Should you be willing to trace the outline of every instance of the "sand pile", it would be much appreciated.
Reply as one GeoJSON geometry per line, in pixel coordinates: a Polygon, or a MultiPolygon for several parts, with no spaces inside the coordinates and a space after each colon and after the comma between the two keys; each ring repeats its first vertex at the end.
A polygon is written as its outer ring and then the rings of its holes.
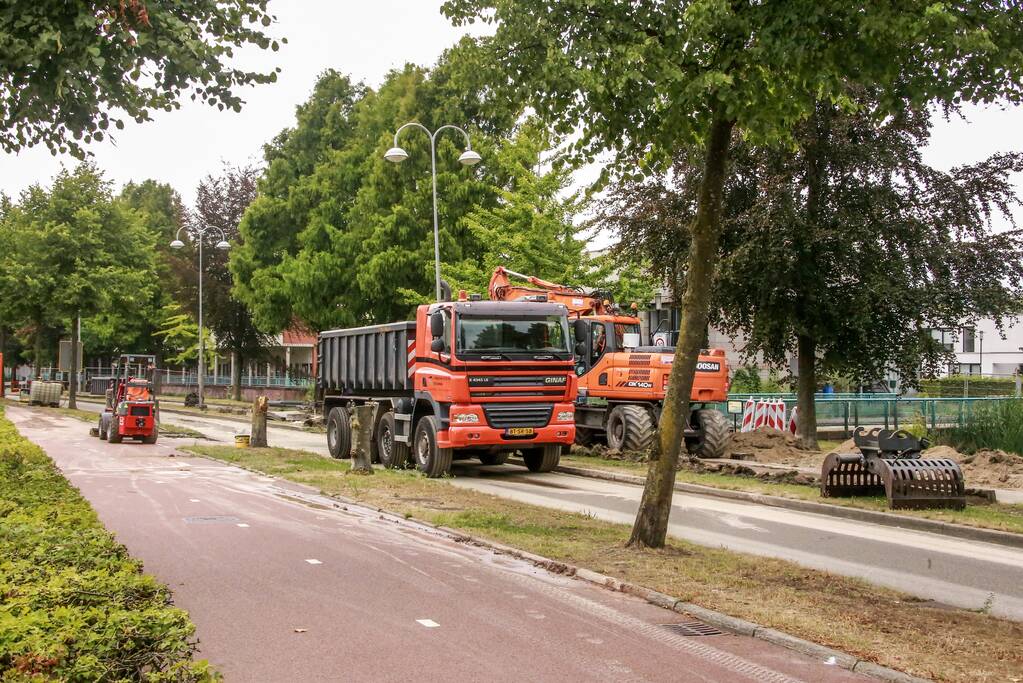
{"type": "Polygon", "coordinates": [[[984,487],[1008,489],[1023,489],[1023,457],[1018,455],[998,450],[981,450],[972,455],[963,454],[951,447],[943,445],[931,448],[923,452],[923,457],[932,458],[950,458],[958,462],[963,472],[965,482],[968,487],[984,487]]]}
{"type": "Polygon", "coordinates": [[[798,439],[790,433],[774,429],[759,429],[754,431],[734,434],[730,447],[730,453],[751,453],[755,462],[774,463],[798,466],[819,467],[823,463],[824,453],[814,450],[806,450],[800,447],[798,439]]]}

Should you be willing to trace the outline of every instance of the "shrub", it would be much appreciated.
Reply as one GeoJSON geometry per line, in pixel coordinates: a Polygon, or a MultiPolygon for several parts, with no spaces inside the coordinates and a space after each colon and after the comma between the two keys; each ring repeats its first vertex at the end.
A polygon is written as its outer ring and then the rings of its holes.
{"type": "Polygon", "coordinates": [[[218,678],[205,661],[194,661],[194,627],[186,613],[172,606],[168,589],[149,575],[103,527],[88,503],[67,481],[41,449],[22,437],[0,409],[0,680],[124,681],[175,682],[209,681],[218,678]]]}
{"type": "Polygon", "coordinates": [[[952,446],[958,450],[967,454],[986,449],[998,449],[1023,455],[1023,399],[986,402],[975,404],[967,420],[965,425],[939,432],[937,436],[938,442],[952,446]]]}
{"type": "Polygon", "coordinates": [[[1009,378],[975,377],[959,375],[955,376],[924,380],[920,380],[920,390],[928,397],[961,397],[965,395],[972,397],[999,396],[1013,396],[1015,392],[1015,379],[1009,378]]]}

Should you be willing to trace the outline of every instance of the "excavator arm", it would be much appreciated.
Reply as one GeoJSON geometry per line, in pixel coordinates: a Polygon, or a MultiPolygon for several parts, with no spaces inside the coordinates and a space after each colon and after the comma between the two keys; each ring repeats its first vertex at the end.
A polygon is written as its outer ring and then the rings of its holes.
{"type": "Polygon", "coordinates": [[[580,316],[597,315],[610,315],[614,313],[613,306],[609,293],[566,286],[554,283],[506,269],[501,265],[494,270],[489,287],[490,299],[496,301],[545,301],[564,304],[568,308],[570,315],[580,316]],[[511,277],[527,281],[530,286],[512,284],[511,277]]]}

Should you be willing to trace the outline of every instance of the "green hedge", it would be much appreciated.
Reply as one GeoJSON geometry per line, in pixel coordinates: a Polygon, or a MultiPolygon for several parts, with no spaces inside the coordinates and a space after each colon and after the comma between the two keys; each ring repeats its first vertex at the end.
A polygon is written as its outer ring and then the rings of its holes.
{"type": "Polygon", "coordinates": [[[209,681],[218,678],[205,661],[193,661],[195,628],[185,611],[172,607],[168,588],[142,572],[142,566],[107,532],[86,500],[68,482],[41,449],[21,436],[0,409],[0,681],[209,681]]]}
{"type": "Polygon", "coordinates": [[[957,376],[920,381],[920,390],[929,397],[964,397],[964,388],[968,379],[967,393],[971,397],[996,396],[1013,396],[1015,392],[1015,380],[1011,378],[988,378],[957,376]]]}

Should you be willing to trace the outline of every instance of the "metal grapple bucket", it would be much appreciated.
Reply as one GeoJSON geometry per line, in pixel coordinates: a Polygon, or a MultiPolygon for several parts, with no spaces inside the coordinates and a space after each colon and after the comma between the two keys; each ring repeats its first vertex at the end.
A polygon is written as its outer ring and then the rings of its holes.
{"type": "Polygon", "coordinates": [[[868,496],[885,494],[890,508],[946,508],[961,509],[965,507],[965,487],[962,473],[957,463],[950,459],[924,459],[919,456],[928,443],[903,431],[857,428],[853,439],[860,453],[831,453],[823,462],[821,480],[821,493],[823,497],[868,496]]]}

